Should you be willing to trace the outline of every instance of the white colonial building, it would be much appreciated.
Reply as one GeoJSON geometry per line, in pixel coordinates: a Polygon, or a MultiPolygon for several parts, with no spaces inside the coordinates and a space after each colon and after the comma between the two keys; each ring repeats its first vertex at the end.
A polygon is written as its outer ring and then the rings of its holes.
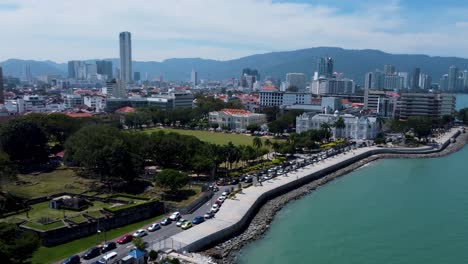
{"type": "Polygon", "coordinates": [[[227,127],[232,130],[244,130],[250,125],[255,124],[260,126],[266,123],[266,114],[260,114],[254,113],[241,109],[224,109],[214,112],[209,112],[209,125],[217,124],[221,127],[227,127]]]}
{"type": "Polygon", "coordinates": [[[329,124],[334,138],[345,138],[357,140],[374,139],[377,135],[379,129],[379,125],[376,117],[362,116],[358,117],[349,114],[339,115],[336,111],[335,114],[322,114],[304,113],[296,118],[296,132],[301,133],[313,129],[320,129],[324,123],[329,124]],[[345,127],[340,129],[333,126],[340,117],[344,120],[345,127]]]}

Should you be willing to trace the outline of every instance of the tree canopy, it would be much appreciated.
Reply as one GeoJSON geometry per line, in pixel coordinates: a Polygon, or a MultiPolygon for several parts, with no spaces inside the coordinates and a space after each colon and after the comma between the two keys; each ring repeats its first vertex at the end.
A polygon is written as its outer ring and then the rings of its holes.
{"type": "Polygon", "coordinates": [[[29,260],[34,252],[40,245],[38,236],[31,232],[19,230],[14,224],[4,223],[0,223],[0,258],[2,261],[2,263],[21,264],[30,263],[29,260]]]}
{"type": "Polygon", "coordinates": [[[171,192],[175,192],[183,187],[189,183],[190,179],[190,177],[185,173],[183,173],[173,169],[165,169],[156,175],[155,180],[154,180],[156,185],[167,190],[171,192]]]}

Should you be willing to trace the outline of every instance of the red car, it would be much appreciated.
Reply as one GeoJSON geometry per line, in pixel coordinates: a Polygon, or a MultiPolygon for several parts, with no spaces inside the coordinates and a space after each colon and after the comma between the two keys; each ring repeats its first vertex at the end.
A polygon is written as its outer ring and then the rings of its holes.
{"type": "Polygon", "coordinates": [[[125,235],[118,239],[117,242],[120,244],[124,244],[132,241],[133,237],[133,236],[128,234],[126,235],[125,235]]]}

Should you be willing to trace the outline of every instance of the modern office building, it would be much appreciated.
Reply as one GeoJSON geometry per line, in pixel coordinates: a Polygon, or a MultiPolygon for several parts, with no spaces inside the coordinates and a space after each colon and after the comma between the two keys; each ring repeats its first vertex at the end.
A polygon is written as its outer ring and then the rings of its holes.
{"type": "Polygon", "coordinates": [[[415,68],[413,71],[411,81],[411,88],[412,90],[416,90],[416,89],[420,88],[420,78],[421,72],[420,68],[415,68]]]}
{"type": "Polygon", "coordinates": [[[384,89],[391,90],[401,90],[404,86],[404,81],[405,81],[404,77],[397,75],[385,75],[384,80],[384,89]]]}
{"type": "Polygon", "coordinates": [[[97,77],[97,65],[95,64],[86,64],[86,79],[90,80],[92,79],[96,79],[97,77]]]}
{"type": "Polygon", "coordinates": [[[132,77],[133,73],[132,68],[132,56],[131,37],[131,33],[129,32],[121,32],[119,36],[120,48],[120,80],[121,80],[125,83],[131,83],[132,81],[132,77]]]}
{"type": "Polygon", "coordinates": [[[320,58],[318,59],[317,72],[318,78],[322,77],[327,78],[332,78],[333,76],[334,65],[334,61],[331,57],[328,57],[324,58],[320,58]]]}
{"type": "Polygon", "coordinates": [[[323,114],[305,113],[296,117],[296,133],[302,133],[313,129],[317,130],[321,129],[323,124],[329,124],[334,138],[344,138],[356,140],[361,140],[374,139],[377,135],[379,129],[379,125],[376,117],[360,116],[356,116],[348,114],[340,115],[336,112],[333,114],[323,114]],[[345,124],[345,128],[337,128],[332,125],[340,118],[342,118],[345,124]]]}
{"type": "Polygon", "coordinates": [[[334,94],[332,95],[341,94],[355,94],[355,84],[353,80],[345,78],[341,79],[334,79],[320,78],[317,80],[312,81],[311,88],[311,93],[318,95],[327,95],[334,94]]]}
{"type": "Polygon", "coordinates": [[[5,101],[4,96],[4,87],[3,74],[3,70],[1,66],[0,69],[0,104],[4,104],[5,101]]]}
{"type": "Polygon", "coordinates": [[[125,98],[108,98],[106,102],[106,112],[113,112],[118,109],[127,106],[135,108],[143,107],[154,106],[158,107],[164,110],[172,110],[178,108],[192,108],[194,98],[193,94],[189,93],[171,93],[167,94],[162,94],[154,95],[151,97],[125,98]]]}
{"type": "Polygon", "coordinates": [[[397,116],[398,98],[398,94],[375,90],[365,90],[364,101],[364,110],[365,110],[384,118],[394,118],[397,116]]]}
{"type": "Polygon", "coordinates": [[[402,93],[400,99],[398,107],[399,115],[400,119],[407,119],[410,117],[429,117],[436,121],[441,119],[445,115],[453,115],[455,112],[455,96],[451,94],[437,93],[402,93]]]}
{"type": "Polygon", "coordinates": [[[217,124],[221,127],[225,127],[231,130],[238,130],[236,131],[246,130],[249,125],[264,125],[266,122],[266,115],[264,114],[251,113],[251,112],[241,109],[222,109],[222,110],[209,113],[209,125],[217,124]]]}
{"type": "Polygon", "coordinates": [[[419,87],[424,90],[430,90],[432,85],[432,77],[430,75],[426,74],[421,74],[420,76],[419,83],[419,87]]]}
{"type": "Polygon", "coordinates": [[[384,88],[384,74],[380,71],[374,71],[366,74],[364,85],[364,88],[370,90],[383,90],[384,88]]]}
{"type": "Polygon", "coordinates": [[[113,78],[113,66],[112,61],[108,61],[102,60],[100,61],[96,61],[97,71],[98,74],[107,76],[107,80],[112,80],[113,78]]]}
{"type": "Polygon", "coordinates": [[[68,78],[75,79],[84,79],[86,76],[86,68],[85,63],[81,61],[74,60],[68,62],[68,78]]]}
{"type": "Polygon", "coordinates": [[[23,108],[25,112],[36,112],[34,113],[41,112],[45,112],[46,110],[46,101],[44,97],[43,96],[33,95],[26,95],[23,97],[23,101],[24,105],[23,108]]]}
{"type": "Polygon", "coordinates": [[[191,84],[194,86],[198,85],[198,73],[199,72],[195,71],[195,69],[192,69],[191,74],[191,84]]]}
{"type": "Polygon", "coordinates": [[[286,76],[286,88],[292,87],[292,86],[297,88],[299,92],[304,92],[306,89],[306,79],[305,74],[301,73],[287,73],[286,76]]]}

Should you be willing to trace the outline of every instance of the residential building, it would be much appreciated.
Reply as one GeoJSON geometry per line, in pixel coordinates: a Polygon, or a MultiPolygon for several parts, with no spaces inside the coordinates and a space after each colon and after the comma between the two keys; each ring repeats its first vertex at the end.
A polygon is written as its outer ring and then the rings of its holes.
{"type": "Polygon", "coordinates": [[[85,63],[81,61],[74,60],[72,61],[68,61],[68,78],[75,79],[83,79],[84,75],[85,75],[83,71],[85,71],[84,67],[85,63]]]}
{"type": "Polygon", "coordinates": [[[390,64],[386,64],[385,66],[384,64],[384,74],[387,75],[395,75],[396,73],[396,68],[395,66],[390,64]]]}
{"type": "Polygon", "coordinates": [[[93,108],[95,112],[103,112],[106,107],[106,97],[102,95],[87,95],[83,96],[83,104],[90,108],[93,108]]]}
{"type": "Polygon", "coordinates": [[[4,105],[4,106],[10,114],[20,114],[25,112],[24,106],[24,101],[22,98],[19,98],[15,99],[5,100],[4,105]]]}
{"type": "Polygon", "coordinates": [[[439,81],[439,91],[448,91],[448,74],[446,74],[442,76],[439,81]]]}
{"type": "Polygon", "coordinates": [[[397,115],[398,98],[399,98],[398,94],[390,92],[381,91],[365,90],[364,103],[364,109],[381,117],[386,118],[395,118],[397,115]]]}
{"type": "Polygon", "coordinates": [[[453,115],[455,112],[455,96],[451,94],[437,93],[402,93],[400,99],[398,107],[399,114],[401,119],[406,119],[410,117],[427,117],[431,118],[435,121],[439,120],[445,115],[453,115]]]}
{"type": "Polygon", "coordinates": [[[253,89],[253,84],[258,80],[260,80],[260,76],[257,69],[244,68],[242,71],[242,74],[240,80],[240,85],[241,87],[253,89]]]}
{"type": "Polygon", "coordinates": [[[404,77],[396,75],[385,75],[384,80],[384,89],[391,90],[395,90],[397,91],[402,89],[404,85],[404,77]]]}
{"type": "Polygon", "coordinates": [[[296,133],[302,133],[314,129],[318,130],[321,129],[323,124],[327,124],[331,125],[331,131],[334,138],[345,138],[355,140],[362,140],[373,139],[376,137],[379,130],[379,125],[376,117],[362,116],[356,116],[348,114],[339,115],[337,110],[334,114],[323,114],[305,113],[296,117],[296,133]],[[332,125],[340,118],[342,118],[345,124],[345,128],[337,128],[332,125]]]}
{"type": "Polygon", "coordinates": [[[125,83],[131,83],[132,81],[132,73],[133,75],[132,66],[132,56],[131,37],[131,33],[129,32],[121,32],[119,36],[120,46],[120,79],[125,83]]]}
{"type": "Polygon", "coordinates": [[[86,79],[90,80],[94,80],[97,79],[97,65],[95,64],[86,64],[86,79]]]}
{"type": "Polygon", "coordinates": [[[370,72],[366,74],[365,81],[364,85],[365,89],[372,90],[383,90],[384,88],[384,74],[380,71],[373,71],[375,72],[370,72]]]}
{"type": "Polygon", "coordinates": [[[431,89],[432,81],[432,77],[430,75],[426,74],[421,74],[420,76],[419,83],[419,87],[424,90],[429,90],[431,89]]]}
{"type": "Polygon", "coordinates": [[[214,112],[209,112],[209,124],[217,124],[221,127],[226,127],[231,130],[238,130],[236,131],[246,130],[249,125],[255,124],[260,126],[266,124],[266,114],[260,114],[254,113],[241,109],[224,109],[214,112]]]}
{"type": "Polygon", "coordinates": [[[33,95],[25,95],[23,98],[24,107],[23,108],[25,112],[46,112],[46,101],[44,97],[43,96],[33,95]]]}
{"type": "Polygon", "coordinates": [[[112,61],[108,61],[102,60],[100,61],[96,61],[97,71],[98,74],[107,76],[107,80],[112,80],[113,78],[113,66],[112,61]]]}
{"type": "Polygon", "coordinates": [[[320,78],[317,80],[312,81],[311,88],[311,92],[316,95],[345,94],[355,94],[355,84],[353,80],[345,78],[341,79],[332,79],[320,78]]]}
{"type": "Polygon", "coordinates": [[[108,98],[106,101],[106,106],[105,108],[106,112],[113,112],[118,109],[126,106],[136,108],[146,107],[151,106],[155,106],[160,108],[164,110],[170,110],[178,108],[192,108],[194,98],[193,94],[189,93],[171,93],[165,94],[155,95],[151,97],[144,97],[122,98],[108,98]]]}
{"type": "Polygon", "coordinates": [[[457,81],[459,74],[459,69],[455,66],[451,65],[453,66],[450,66],[448,75],[447,90],[451,92],[452,92],[456,91],[457,87],[457,81]]]}
{"type": "Polygon", "coordinates": [[[294,87],[296,87],[298,92],[305,92],[306,88],[306,79],[305,74],[301,73],[287,73],[286,76],[286,89],[293,86],[294,87]]]}
{"type": "Polygon", "coordinates": [[[71,94],[65,94],[67,95],[63,95],[62,98],[64,101],[64,107],[67,109],[72,109],[77,108],[83,105],[83,97],[82,99],[81,95],[71,94]]]}
{"type": "Polygon", "coordinates": [[[106,89],[104,94],[108,95],[106,96],[111,96],[117,98],[122,98],[127,96],[125,83],[121,80],[115,80],[114,78],[114,80],[106,82],[106,89]]]}

